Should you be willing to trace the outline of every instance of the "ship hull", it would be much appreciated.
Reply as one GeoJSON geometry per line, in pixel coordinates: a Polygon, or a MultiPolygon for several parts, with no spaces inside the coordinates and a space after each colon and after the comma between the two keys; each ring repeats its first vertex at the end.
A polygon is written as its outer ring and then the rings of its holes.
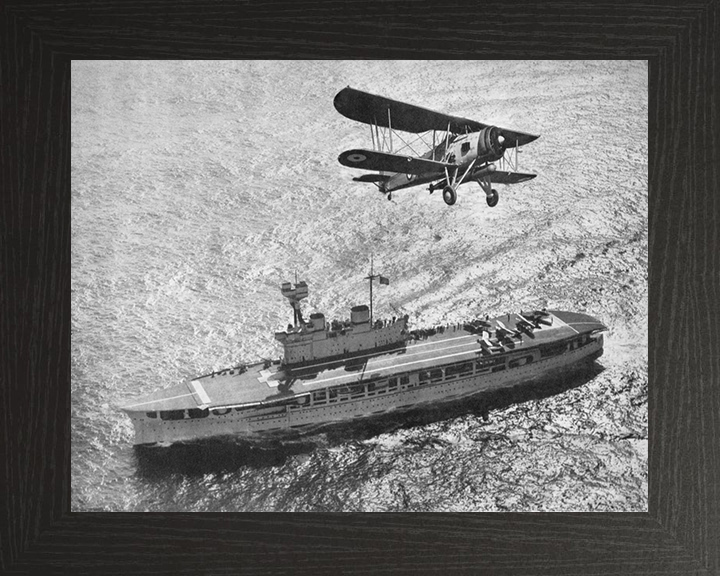
{"type": "Polygon", "coordinates": [[[129,413],[135,429],[135,444],[167,444],[216,436],[247,435],[297,429],[352,420],[397,411],[455,401],[489,391],[512,387],[524,383],[549,379],[586,365],[601,356],[603,351],[603,336],[596,334],[577,347],[570,345],[563,353],[546,358],[526,352],[505,355],[486,368],[474,364],[469,373],[452,373],[443,369],[407,373],[401,378],[391,378],[365,386],[362,393],[333,396],[324,390],[322,397],[309,397],[307,404],[248,408],[229,408],[200,419],[165,420],[145,418],[143,413],[129,413]]]}

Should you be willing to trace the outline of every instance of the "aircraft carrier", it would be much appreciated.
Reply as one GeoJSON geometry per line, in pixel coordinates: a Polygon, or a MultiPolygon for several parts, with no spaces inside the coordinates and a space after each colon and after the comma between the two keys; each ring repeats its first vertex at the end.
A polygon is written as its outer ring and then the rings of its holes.
{"type": "Polygon", "coordinates": [[[223,435],[246,435],[304,428],[454,400],[490,390],[546,378],[595,360],[602,355],[604,324],[587,314],[548,310],[514,313],[494,318],[478,318],[466,323],[436,326],[421,330],[409,330],[407,317],[373,321],[371,309],[364,305],[352,307],[350,320],[327,322],[322,314],[316,313],[304,320],[299,302],[309,294],[306,282],[282,285],[282,294],[291,302],[295,322],[274,336],[283,345],[284,357],[249,365],[241,365],[208,374],[131,401],[122,408],[131,419],[135,430],[135,444],[165,444],[223,435]]]}

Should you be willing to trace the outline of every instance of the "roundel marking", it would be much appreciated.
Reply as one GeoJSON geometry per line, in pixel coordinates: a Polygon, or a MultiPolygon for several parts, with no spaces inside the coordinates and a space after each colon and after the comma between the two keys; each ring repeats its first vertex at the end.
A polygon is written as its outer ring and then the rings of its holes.
{"type": "Polygon", "coordinates": [[[364,154],[354,153],[347,156],[347,160],[357,163],[358,162],[362,162],[366,160],[367,158],[364,154]]]}

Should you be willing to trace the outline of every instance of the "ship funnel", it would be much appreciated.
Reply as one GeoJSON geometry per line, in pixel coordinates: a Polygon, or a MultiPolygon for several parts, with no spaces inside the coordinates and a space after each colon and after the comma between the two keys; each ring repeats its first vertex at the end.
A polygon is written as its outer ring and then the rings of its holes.
{"type": "Polygon", "coordinates": [[[321,313],[313,313],[310,315],[310,319],[312,326],[312,331],[321,331],[325,329],[325,316],[321,313]]]}
{"type": "Polygon", "coordinates": [[[369,309],[367,305],[359,305],[351,308],[351,320],[352,324],[361,324],[369,321],[369,309]]]}

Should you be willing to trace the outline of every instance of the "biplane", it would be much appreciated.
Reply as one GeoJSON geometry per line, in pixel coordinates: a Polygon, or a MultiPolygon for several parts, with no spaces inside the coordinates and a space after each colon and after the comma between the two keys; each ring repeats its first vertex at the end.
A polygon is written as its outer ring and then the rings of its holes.
{"type": "Polygon", "coordinates": [[[346,87],[335,96],[334,106],[344,117],[370,125],[372,149],[352,149],[341,153],[337,159],[344,166],[378,172],[357,177],[353,181],[372,183],[391,200],[393,191],[429,183],[429,193],[441,189],[445,204],[454,205],[457,199],[457,189],[461,184],[476,181],[486,195],[487,204],[491,207],[497,206],[499,196],[492,184],[514,184],[533,179],[536,174],[518,172],[518,153],[521,146],[536,140],[539,136],[486,124],[464,118],[453,116],[346,87]],[[414,134],[413,138],[400,133],[414,134]]]}

